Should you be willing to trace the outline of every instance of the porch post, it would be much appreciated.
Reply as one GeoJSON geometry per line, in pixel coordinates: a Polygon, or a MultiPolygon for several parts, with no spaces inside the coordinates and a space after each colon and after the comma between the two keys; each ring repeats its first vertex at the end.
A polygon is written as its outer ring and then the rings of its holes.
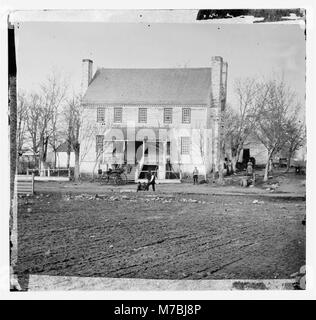
{"type": "Polygon", "coordinates": [[[158,179],[166,179],[166,167],[167,149],[167,140],[163,140],[162,145],[162,157],[159,156],[158,158],[160,161],[160,159],[162,160],[160,164],[159,162],[159,170],[158,179]]]}

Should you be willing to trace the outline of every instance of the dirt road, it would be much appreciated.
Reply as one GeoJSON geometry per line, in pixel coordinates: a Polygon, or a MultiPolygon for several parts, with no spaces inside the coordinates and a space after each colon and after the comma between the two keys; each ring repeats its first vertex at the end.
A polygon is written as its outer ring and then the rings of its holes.
{"type": "MultiPolygon", "coordinates": [[[[15,272],[27,279],[28,274],[44,274],[53,275],[174,279],[261,279],[288,278],[305,263],[305,228],[301,222],[305,213],[305,201],[274,198],[256,199],[246,196],[208,195],[198,194],[194,195],[108,192],[95,198],[94,194],[56,193],[43,193],[40,195],[19,199],[18,220],[18,264],[15,272]]],[[[27,286],[27,280],[21,284],[27,286]]]]}

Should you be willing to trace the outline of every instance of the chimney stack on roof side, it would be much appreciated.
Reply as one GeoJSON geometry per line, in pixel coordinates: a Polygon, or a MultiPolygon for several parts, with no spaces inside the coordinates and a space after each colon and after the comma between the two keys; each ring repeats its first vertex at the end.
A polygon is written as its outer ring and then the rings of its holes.
{"type": "Polygon", "coordinates": [[[82,74],[81,87],[81,91],[82,95],[84,95],[91,81],[92,77],[93,65],[93,61],[89,59],[83,59],[82,62],[82,74]]]}
{"type": "Polygon", "coordinates": [[[223,61],[223,58],[219,56],[213,56],[211,59],[211,65],[212,97],[211,106],[219,109],[223,106],[221,104],[224,91],[226,91],[226,87],[224,89],[224,86],[226,86],[227,64],[223,61]]]}

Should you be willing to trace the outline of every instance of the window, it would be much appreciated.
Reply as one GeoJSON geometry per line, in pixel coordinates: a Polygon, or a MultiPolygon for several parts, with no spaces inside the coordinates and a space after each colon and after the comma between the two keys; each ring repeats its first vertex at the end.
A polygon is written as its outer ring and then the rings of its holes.
{"type": "Polygon", "coordinates": [[[181,137],[181,154],[190,154],[190,152],[191,142],[190,137],[181,137]]]}
{"type": "Polygon", "coordinates": [[[182,123],[191,123],[191,109],[189,108],[183,108],[182,111],[182,123]]]}
{"type": "Polygon", "coordinates": [[[139,108],[138,118],[138,122],[141,123],[147,123],[147,108],[139,108]]]}
{"type": "Polygon", "coordinates": [[[101,154],[102,152],[103,154],[103,144],[104,136],[102,135],[96,135],[96,150],[97,156],[101,154]]]}
{"type": "Polygon", "coordinates": [[[169,124],[173,123],[172,122],[172,108],[164,108],[164,123],[169,124]]]}
{"type": "Polygon", "coordinates": [[[114,108],[114,123],[121,123],[122,121],[122,108],[120,107],[116,108],[114,108]]]}
{"type": "Polygon", "coordinates": [[[105,108],[97,108],[97,122],[104,122],[105,120],[105,108]]]}

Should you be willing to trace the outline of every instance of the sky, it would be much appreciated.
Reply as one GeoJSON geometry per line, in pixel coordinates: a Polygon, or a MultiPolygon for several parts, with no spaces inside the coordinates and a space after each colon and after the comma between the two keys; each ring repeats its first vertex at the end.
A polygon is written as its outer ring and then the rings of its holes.
{"type": "Polygon", "coordinates": [[[80,87],[81,75],[81,61],[85,58],[93,59],[94,73],[98,67],[111,68],[158,68],[181,67],[210,67],[212,56],[222,56],[224,60],[228,62],[228,102],[232,105],[236,104],[234,93],[234,83],[236,79],[249,77],[262,78],[270,78],[276,75],[282,75],[287,83],[297,94],[298,101],[304,106],[305,100],[305,43],[304,30],[297,24],[240,24],[156,23],[152,24],[144,23],[96,23],[88,22],[84,23],[72,22],[25,22],[20,24],[17,33],[17,46],[18,88],[27,91],[36,90],[41,82],[54,71],[66,77],[72,90],[78,91],[80,87]]]}

